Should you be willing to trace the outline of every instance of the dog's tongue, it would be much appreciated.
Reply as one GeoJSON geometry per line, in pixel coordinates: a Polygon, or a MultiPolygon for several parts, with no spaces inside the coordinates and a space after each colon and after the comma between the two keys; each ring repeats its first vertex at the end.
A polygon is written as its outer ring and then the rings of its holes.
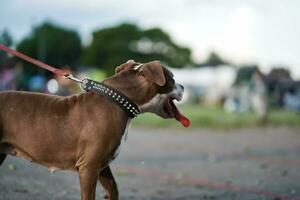
{"type": "Polygon", "coordinates": [[[180,121],[182,125],[187,128],[188,127],[190,126],[190,120],[181,113],[178,111],[177,113],[176,111],[175,118],[175,119],[179,121],[179,123],[180,121]]]}
{"type": "Polygon", "coordinates": [[[180,121],[182,125],[187,128],[188,127],[190,126],[190,120],[181,113],[176,106],[172,100],[171,103],[171,104],[173,107],[175,115],[175,119],[179,121],[179,123],[180,121]]]}

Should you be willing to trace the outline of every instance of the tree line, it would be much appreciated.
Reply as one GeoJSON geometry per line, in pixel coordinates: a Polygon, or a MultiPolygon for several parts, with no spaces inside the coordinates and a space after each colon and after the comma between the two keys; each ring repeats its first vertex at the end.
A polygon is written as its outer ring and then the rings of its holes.
{"type": "MultiPolygon", "coordinates": [[[[112,75],[115,67],[129,59],[133,59],[143,63],[152,60],[159,60],[168,66],[179,68],[187,66],[199,66],[208,65],[215,66],[226,63],[215,53],[211,53],[206,62],[198,64],[192,59],[192,52],[190,48],[176,44],[169,34],[159,28],[143,29],[134,24],[126,23],[98,30],[92,33],[92,41],[87,45],[83,47],[81,38],[77,31],[62,27],[50,22],[45,22],[35,27],[28,35],[15,45],[17,50],[42,61],[50,65],[58,67],[69,66],[75,71],[80,67],[95,67],[102,70],[108,75],[112,75]]],[[[17,62],[22,62],[25,71],[29,74],[34,74],[41,73],[39,69],[26,62],[13,58],[17,62]]],[[[0,43],[10,46],[13,46],[13,40],[7,30],[3,31],[0,37],[0,43]]],[[[0,62],[9,58],[2,52],[0,52],[0,62]]]]}

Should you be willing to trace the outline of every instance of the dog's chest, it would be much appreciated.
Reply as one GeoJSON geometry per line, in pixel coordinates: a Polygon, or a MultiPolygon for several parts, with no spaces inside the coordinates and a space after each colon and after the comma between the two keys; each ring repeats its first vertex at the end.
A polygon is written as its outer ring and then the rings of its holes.
{"type": "Polygon", "coordinates": [[[131,119],[128,119],[126,126],[126,127],[122,136],[120,143],[116,149],[113,155],[108,162],[107,166],[108,165],[119,155],[119,152],[120,154],[122,144],[125,143],[125,142],[127,139],[128,130],[130,125],[131,119]]]}

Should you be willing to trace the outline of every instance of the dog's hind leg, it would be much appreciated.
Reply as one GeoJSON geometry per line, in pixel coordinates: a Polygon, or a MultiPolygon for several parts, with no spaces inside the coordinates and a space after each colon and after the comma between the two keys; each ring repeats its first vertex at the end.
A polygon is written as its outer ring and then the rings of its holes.
{"type": "Polygon", "coordinates": [[[1,165],[5,159],[7,155],[5,154],[0,154],[0,167],[1,165]]]}
{"type": "Polygon", "coordinates": [[[99,174],[98,180],[99,180],[105,190],[105,194],[104,199],[116,200],[119,199],[119,195],[117,185],[110,168],[110,166],[108,166],[104,168],[99,174]]]}

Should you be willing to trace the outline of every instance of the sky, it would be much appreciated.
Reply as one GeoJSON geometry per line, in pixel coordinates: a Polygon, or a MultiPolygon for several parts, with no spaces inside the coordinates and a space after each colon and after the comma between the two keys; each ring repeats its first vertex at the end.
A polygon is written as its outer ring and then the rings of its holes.
{"type": "Polygon", "coordinates": [[[178,0],[73,0],[1,0],[0,9],[0,30],[8,29],[17,42],[28,35],[33,27],[47,20],[78,31],[81,35],[84,43],[88,43],[91,39],[91,33],[97,29],[112,26],[125,22],[135,23],[144,28],[159,27],[168,32],[177,43],[192,48],[193,56],[196,61],[203,61],[211,51],[215,51],[225,59],[237,64],[259,64],[262,70],[267,73],[275,65],[283,65],[288,66],[294,78],[300,79],[300,28],[299,24],[300,18],[300,0],[178,0]]]}

